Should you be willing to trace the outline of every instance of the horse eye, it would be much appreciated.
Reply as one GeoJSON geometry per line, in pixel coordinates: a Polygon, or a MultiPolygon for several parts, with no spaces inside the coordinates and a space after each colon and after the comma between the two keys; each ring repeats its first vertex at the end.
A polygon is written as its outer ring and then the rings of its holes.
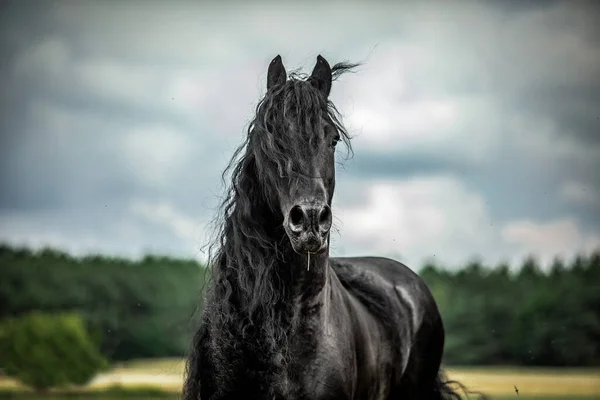
{"type": "Polygon", "coordinates": [[[340,138],[341,137],[337,136],[332,140],[331,145],[333,147],[335,147],[340,140],[340,138]]]}

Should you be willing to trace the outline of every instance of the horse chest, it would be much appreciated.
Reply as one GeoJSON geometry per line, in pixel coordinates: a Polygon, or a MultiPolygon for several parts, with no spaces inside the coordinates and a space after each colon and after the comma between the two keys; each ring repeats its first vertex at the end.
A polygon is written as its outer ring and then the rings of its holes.
{"type": "Polygon", "coordinates": [[[352,378],[339,361],[342,355],[339,348],[333,347],[328,343],[322,342],[316,343],[297,344],[290,355],[290,362],[278,379],[278,394],[277,399],[297,400],[334,400],[351,399],[353,390],[352,383],[352,378]]]}
{"type": "Polygon", "coordinates": [[[307,362],[300,368],[291,368],[276,378],[276,383],[277,381],[274,399],[283,400],[332,400],[351,399],[351,388],[346,384],[347,380],[340,369],[336,369],[322,361],[315,360],[312,362],[307,362]]]}

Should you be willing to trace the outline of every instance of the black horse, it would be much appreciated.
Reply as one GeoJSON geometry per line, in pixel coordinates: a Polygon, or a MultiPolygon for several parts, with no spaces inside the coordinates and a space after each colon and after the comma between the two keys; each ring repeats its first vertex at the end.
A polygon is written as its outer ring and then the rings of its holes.
{"type": "Polygon", "coordinates": [[[311,76],[287,73],[278,55],[270,64],[267,77],[267,93],[259,104],[245,141],[237,150],[227,170],[232,169],[232,181],[220,213],[218,239],[209,255],[210,275],[200,329],[195,336],[188,363],[183,395],[184,400],[252,399],[460,399],[440,370],[445,337],[443,324],[435,301],[423,280],[403,264],[386,258],[330,258],[329,249],[332,214],[331,206],[335,183],[335,146],[342,140],[350,149],[349,137],[341,123],[337,110],[328,98],[333,80],[359,64],[340,63],[332,67],[319,55],[311,76]]]}

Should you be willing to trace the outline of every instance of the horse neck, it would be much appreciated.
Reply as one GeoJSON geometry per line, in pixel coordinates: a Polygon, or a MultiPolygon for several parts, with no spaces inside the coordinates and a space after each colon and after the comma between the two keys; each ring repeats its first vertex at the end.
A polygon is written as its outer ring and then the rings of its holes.
{"type": "Polygon", "coordinates": [[[305,305],[313,305],[320,300],[322,294],[329,284],[329,254],[328,250],[320,254],[299,254],[294,251],[285,233],[279,232],[273,232],[273,243],[279,243],[264,255],[264,256],[277,260],[269,277],[278,281],[274,287],[281,292],[278,297],[285,303],[293,306],[294,310],[287,310],[296,313],[305,305]]]}
{"type": "Polygon", "coordinates": [[[329,259],[328,250],[320,254],[298,254],[293,251],[290,244],[289,254],[291,254],[282,267],[291,269],[292,273],[293,279],[290,283],[292,290],[292,294],[299,305],[305,303],[311,304],[320,299],[320,297],[329,284],[329,259]]]}
{"type": "MultiPolygon", "coordinates": [[[[270,227],[266,233],[272,246],[268,246],[246,237],[241,240],[247,240],[245,246],[261,248],[261,255],[264,259],[273,261],[266,276],[261,276],[262,282],[258,282],[258,275],[253,276],[253,286],[259,290],[265,287],[264,279],[269,280],[266,285],[275,292],[261,304],[257,304],[258,308],[268,308],[275,307],[280,314],[278,319],[282,323],[290,326],[297,324],[299,315],[303,315],[303,311],[308,307],[312,309],[321,302],[329,284],[329,257],[328,250],[320,254],[299,254],[294,251],[289,240],[280,227],[270,227]],[[274,297],[277,301],[273,302],[274,297]]],[[[255,211],[260,212],[268,220],[276,220],[275,215],[266,215],[270,213],[264,208],[255,211]]],[[[249,304],[248,300],[238,299],[243,307],[249,304]]]]}
{"type": "Polygon", "coordinates": [[[282,260],[276,265],[281,281],[281,302],[280,313],[278,318],[281,323],[281,330],[287,333],[282,337],[286,337],[284,346],[292,346],[292,342],[301,338],[300,342],[307,344],[313,339],[315,323],[319,324],[326,312],[327,300],[331,288],[329,259],[328,250],[320,254],[310,254],[310,263],[308,254],[298,254],[294,252],[286,237],[282,260]],[[294,332],[293,336],[289,335],[294,332]]]}

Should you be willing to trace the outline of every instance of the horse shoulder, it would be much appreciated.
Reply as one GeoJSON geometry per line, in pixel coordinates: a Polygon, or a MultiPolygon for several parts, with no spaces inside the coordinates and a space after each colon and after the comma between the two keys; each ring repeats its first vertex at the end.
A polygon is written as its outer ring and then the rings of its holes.
{"type": "Polygon", "coordinates": [[[412,348],[422,333],[422,327],[436,321],[440,318],[437,306],[427,286],[420,276],[403,264],[391,259],[380,257],[358,257],[354,258],[337,258],[332,260],[332,266],[350,292],[358,290],[362,295],[362,301],[366,303],[370,301],[372,305],[378,303],[378,307],[369,307],[378,320],[392,330],[399,347],[401,370],[405,369],[412,348]],[[370,300],[365,293],[370,294],[370,300]]]}

